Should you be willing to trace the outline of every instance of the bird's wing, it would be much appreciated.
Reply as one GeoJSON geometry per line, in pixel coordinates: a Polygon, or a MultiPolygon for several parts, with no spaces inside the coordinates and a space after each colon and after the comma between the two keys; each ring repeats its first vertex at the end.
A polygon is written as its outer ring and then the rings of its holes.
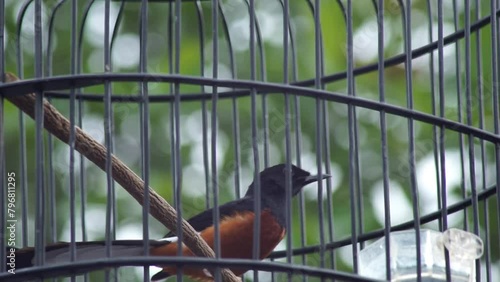
{"type": "MultiPolygon", "coordinates": [[[[227,203],[219,206],[219,220],[225,217],[233,215],[236,213],[246,211],[253,211],[254,206],[254,202],[252,197],[243,197],[243,198],[233,201],[227,203]]],[[[194,216],[187,221],[197,232],[200,232],[208,227],[212,226],[214,224],[213,217],[213,207],[200,213],[194,216]]],[[[174,232],[170,231],[165,237],[170,237],[175,236],[174,232]]]]}

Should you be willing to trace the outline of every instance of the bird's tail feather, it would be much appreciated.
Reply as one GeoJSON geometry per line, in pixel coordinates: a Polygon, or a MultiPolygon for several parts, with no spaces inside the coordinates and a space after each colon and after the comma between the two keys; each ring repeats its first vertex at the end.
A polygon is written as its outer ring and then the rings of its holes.
{"type": "MultiPolygon", "coordinates": [[[[105,241],[79,242],[75,242],[76,257],[76,261],[86,261],[110,257],[112,258],[116,257],[139,256],[144,255],[144,240],[115,240],[109,245],[110,251],[110,256],[107,256],[108,252],[105,241]]],[[[53,265],[71,262],[71,248],[70,243],[62,242],[46,246],[45,251],[45,256],[44,265],[53,265]]],[[[9,264],[9,256],[14,250],[15,258],[15,267],[16,271],[20,269],[33,266],[35,262],[35,248],[30,247],[19,249],[13,249],[6,247],[7,261],[7,271],[12,267],[9,264]]],[[[87,269],[75,272],[61,273],[53,273],[49,277],[58,276],[63,276],[79,274],[100,269],[103,267],[96,267],[91,269],[87,269]]],[[[167,238],[159,240],[149,240],[149,247],[156,247],[168,244],[175,240],[170,241],[167,238]]]]}
{"type": "MultiPolygon", "coordinates": [[[[105,241],[94,241],[90,242],[75,242],[76,257],[76,261],[91,260],[108,257],[108,252],[105,241]]],[[[140,256],[144,254],[144,240],[117,240],[111,241],[110,250],[110,257],[140,256]]],[[[71,260],[71,248],[70,243],[62,242],[46,246],[45,251],[45,265],[51,265],[70,262],[71,260]]],[[[33,266],[35,255],[35,248],[29,247],[28,248],[18,249],[16,251],[16,267],[19,268],[33,266]]],[[[149,240],[149,246],[152,247],[160,246],[171,243],[167,240],[149,240]]],[[[7,248],[7,253],[9,252],[10,248],[7,248]]]]}

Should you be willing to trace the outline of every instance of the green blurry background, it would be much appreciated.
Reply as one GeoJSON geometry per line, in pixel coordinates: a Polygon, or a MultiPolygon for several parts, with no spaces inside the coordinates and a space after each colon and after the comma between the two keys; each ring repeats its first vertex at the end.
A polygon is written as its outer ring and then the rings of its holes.
{"type": "MultiPolygon", "coordinates": [[[[321,229],[327,242],[348,238],[352,234],[351,221],[349,166],[357,167],[349,158],[349,150],[347,105],[325,101],[329,154],[321,157],[330,163],[332,178],[319,203],[317,189],[307,186],[301,198],[294,201],[292,238],[294,247],[319,245],[321,229]],[[305,230],[300,231],[300,205],[304,206],[305,230]],[[323,231],[319,220],[320,204],[324,211],[323,231]]],[[[252,180],[253,162],[250,96],[233,99],[220,99],[217,105],[218,130],[217,137],[217,159],[221,201],[226,202],[244,193],[252,180]],[[235,143],[240,145],[241,178],[234,177],[235,143]],[[234,139],[233,124],[239,125],[239,140],[234,139]],[[233,105],[237,108],[238,120],[233,119],[233,105]],[[235,182],[241,187],[236,192],[235,182]]],[[[211,101],[185,101],[180,104],[180,133],[182,173],[182,213],[187,218],[214,204],[206,201],[209,176],[205,174],[204,161],[210,162],[210,143],[204,146],[204,139],[210,142],[211,101]],[[204,133],[202,123],[205,116],[209,129],[204,133]],[[207,149],[208,160],[202,156],[207,149]]],[[[357,107],[357,119],[360,186],[363,224],[358,233],[382,228],[384,224],[380,112],[357,107]]],[[[471,193],[471,162],[475,165],[475,186],[480,190],[493,185],[497,176],[493,144],[472,139],[475,155],[472,161],[468,154],[469,138],[447,129],[444,140],[447,193],[449,205],[459,201],[471,193]]],[[[105,174],[90,162],[77,160],[75,164],[75,180],[77,192],[77,239],[95,240],[104,238],[107,192],[105,174]]],[[[406,118],[387,114],[387,129],[392,225],[413,220],[410,195],[408,123],[406,118]]],[[[204,42],[201,42],[195,3],[186,1],[182,6],[180,54],[180,75],[212,77],[213,62],[212,58],[211,3],[202,1],[204,42]],[[204,47],[204,62],[200,55],[200,44],[204,47]]],[[[494,124],[491,67],[491,31],[489,24],[471,36],[471,125],[492,132],[494,124]]],[[[6,0],[4,68],[26,79],[34,78],[35,60],[34,51],[33,4],[29,5],[24,16],[20,16],[21,7],[31,1],[6,0]]],[[[71,73],[71,1],[65,1],[55,10],[58,1],[43,0],[42,16],[44,76],[67,75],[71,73]],[[53,17],[52,50],[47,50],[49,23],[53,17]]],[[[172,131],[172,105],[168,102],[150,103],[150,185],[169,202],[173,204],[172,131]]],[[[249,15],[245,1],[220,1],[226,18],[235,60],[234,78],[231,70],[228,38],[219,24],[219,78],[250,80],[249,15]]],[[[47,242],[69,240],[69,147],[45,134],[45,148],[53,142],[53,151],[45,150],[47,180],[52,167],[56,196],[56,205],[47,205],[47,242]],[[57,230],[48,228],[53,223],[48,214],[54,208],[57,230]]],[[[255,0],[256,14],[262,33],[264,57],[257,53],[257,80],[278,83],[284,82],[283,57],[283,12],[279,1],[255,0]]],[[[268,93],[257,97],[258,139],[261,167],[285,162],[285,110],[283,93],[268,93]],[[263,115],[268,115],[268,147],[265,147],[263,115]],[[266,100],[267,110],[262,109],[266,100]]],[[[104,73],[104,1],[77,1],[77,27],[83,27],[79,73],[104,73]],[[92,6],[84,23],[84,11],[88,5],[92,6]]],[[[438,171],[434,157],[434,125],[415,121],[415,169],[419,191],[420,211],[422,215],[438,210],[438,171]]],[[[113,138],[115,154],[137,173],[141,175],[140,108],[136,102],[113,103],[113,138]]],[[[466,122],[465,43],[463,39],[444,48],[444,116],[452,121],[466,122]]],[[[140,2],[130,1],[124,5],[112,51],[112,73],[133,73],[138,71],[140,58],[140,2]]],[[[324,73],[328,75],[345,71],[347,67],[346,46],[346,26],[341,8],[336,1],[320,1],[324,73]]],[[[313,79],[315,75],[315,37],[313,16],[306,0],[290,0],[290,16],[296,50],[296,71],[288,81],[313,79]]],[[[169,74],[172,69],[169,53],[169,27],[170,3],[149,2],[147,34],[147,71],[152,74],[169,74]]],[[[353,47],[355,68],[377,62],[377,23],[372,1],[353,1],[353,47]]],[[[298,114],[291,112],[292,125],[297,119],[301,129],[300,142],[301,154],[297,157],[295,134],[297,128],[292,126],[292,160],[311,172],[316,173],[316,99],[301,97],[298,114]]],[[[411,73],[414,109],[432,115],[434,100],[439,110],[437,51],[432,62],[427,55],[414,59],[411,73]]],[[[28,116],[23,121],[26,137],[26,174],[28,219],[18,231],[18,246],[34,244],[35,182],[35,165],[34,122],[28,116]]],[[[117,185],[116,190],[116,239],[142,238],[142,207],[117,185]]],[[[437,7],[435,1],[412,1],[411,18],[412,50],[430,43],[430,29],[434,41],[437,37],[437,7]]],[[[7,170],[21,176],[20,147],[20,111],[8,102],[2,107],[7,170]]],[[[404,52],[401,8],[396,1],[385,1],[385,57],[389,58],[404,52]]],[[[485,210],[490,214],[488,218],[493,277],[499,278],[498,252],[497,204],[494,197],[479,204],[481,237],[485,238],[485,210]]],[[[384,69],[386,103],[407,107],[405,66],[401,64],[384,69]]],[[[104,103],[83,101],[77,105],[81,112],[83,129],[104,143],[104,103]]],[[[464,27],[464,7],[462,1],[444,1],[444,34],[448,35],[464,27]]],[[[378,102],[378,72],[355,76],[355,95],[378,102]]],[[[348,246],[334,251],[336,268],[343,271],[352,271],[352,248],[348,246]]],[[[472,230],[473,217],[471,208],[448,217],[450,226],[472,230]]],[[[140,83],[112,83],[112,95],[134,96],[140,94],[140,83]]],[[[173,85],[166,83],[149,83],[149,95],[172,94],[173,85]]],[[[141,269],[121,269],[117,274],[121,282],[141,279],[141,269]]],[[[180,84],[180,94],[211,93],[211,87],[180,84]]],[[[348,95],[346,79],[324,84],[326,90],[348,95]]],[[[161,237],[168,231],[150,216],[150,237],[161,237]]],[[[320,254],[310,254],[303,263],[301,256],[294,257],[294,263],[321,266],[320,254]]],[[[113,1],[109,7],[112,29],[121,8],[121,1],[113,1]]],[[[53,98],[52,103],[68,118],[69,101],[53,98]]],[[[480,1],[480,18],[489,16],[489,1],[480,1]]],[[[83,93],[104,94],[103,85],[81,89],[83,93]]],[[[91,281],[103,279],[102,273],[92,273],[91,281]]],[[[329,252],[324,265],[331,268],[332,258],[329,252]]],[[[439,229],[436,220],[424,227],[439,229]]],[[[476,10],[474,5],[471,9],[472,20],[476,21],[476,10]]],[[[263,272],[262,277],[265,281],[271,277],[263,272]]],[[[285,249],[284,241],[277,249],[285,249]]]]}

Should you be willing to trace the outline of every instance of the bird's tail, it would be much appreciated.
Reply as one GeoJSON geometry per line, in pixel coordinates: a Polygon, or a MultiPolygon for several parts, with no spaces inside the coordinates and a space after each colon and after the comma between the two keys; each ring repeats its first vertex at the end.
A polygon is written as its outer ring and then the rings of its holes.
{"type": "MultiPolygon", "coordinates": [[[[110,249],[110,256],[108,256],[108,252],[105,241],[79,242],[75,242],[76,257],[76,261],[86,261],[110,257],[112,258],[116,257],[139,256],[144,255],[144,240],[116,240],[111,242],[110,249]]],[[[70,243],[62,242],[45,246],[44,265],[53,265],[71,262],[71,248],[70,243]]],[[[6,247],[7,259],[6,257],[7,270],[11,269],[13,265],[9,265],[10,261],[9,254],[12,258],[12,253],[14,253],[15,261],[15,268],[19,269],[33,266],[35,262],[35,248],[30,247],[18,249],[6,247]]],[[[161,240],[149,240],[149,247],[157,247],[169,244],[173,241],[166,238],[161,240]]],[[[96,270],[100,268],[95,269],[87,269],[84,271],[96,270]]]]}

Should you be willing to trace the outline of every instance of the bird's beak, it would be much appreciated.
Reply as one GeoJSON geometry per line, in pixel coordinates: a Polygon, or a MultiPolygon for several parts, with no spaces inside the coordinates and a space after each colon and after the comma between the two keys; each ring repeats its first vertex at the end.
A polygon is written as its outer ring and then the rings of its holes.
{"type": "Polygon", "coordinates": [[[305,185],[322,180],[331,177],[331,175],[327,174],[322,174],[321,177],[321,179],[319,175],[313,175],[307,176],[304,180],[304,185],[305,185]]]}

